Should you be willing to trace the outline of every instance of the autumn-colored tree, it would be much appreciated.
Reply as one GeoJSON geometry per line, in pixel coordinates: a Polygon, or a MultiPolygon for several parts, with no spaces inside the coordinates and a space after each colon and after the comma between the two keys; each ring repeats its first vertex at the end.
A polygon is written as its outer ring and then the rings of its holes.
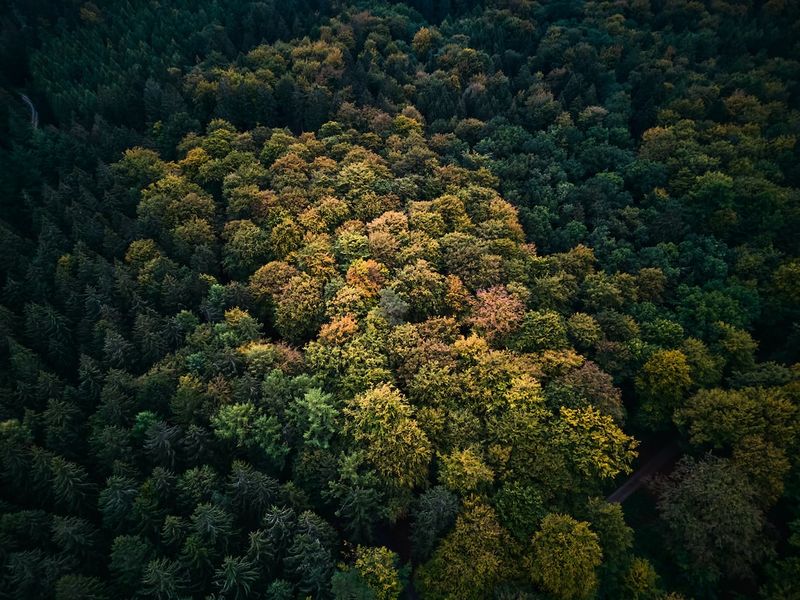
{"type": "Polygon", "coordinates": [[[379,263],[373,260],[358,260],[351,263],[346,274],[346,279],[348,284],[364,291],[370,296],[376,295],[381,289],[386,281],[387,269],[379,263]]]}
{"type": "Polygon", "coordinates": [[[635,449],[639,442],[626,434],[616,425],[611,417],[600,413],[591,407],[583,409],[571,409],[563,407],[560,410],[560,419],[553,425],[552,432],[554,444],[561,450],[566,461],[585,481],[590,482],[613,478],[621,472],[626,473],[631,472],[631,464],[636,455],[635,449]]]}
{"type": "Polygon", "coordinates": [[[511,294],[503,287],[495,287],[477,292],[477,301],[469,320],[474,330],[492,343],[501,344],[513,332],[519,327],[524,307],[521,301],[515,296],[511,294]]]}
{"type": "Polygon", "coordinates": [[[299,275],[298,270],[285,262],[277,261],[271,261],[257,270],[249,279],[249,288],[252,294],[259,300],[263,300],[271,296],[277,297],[293,277],[299,275]]]}

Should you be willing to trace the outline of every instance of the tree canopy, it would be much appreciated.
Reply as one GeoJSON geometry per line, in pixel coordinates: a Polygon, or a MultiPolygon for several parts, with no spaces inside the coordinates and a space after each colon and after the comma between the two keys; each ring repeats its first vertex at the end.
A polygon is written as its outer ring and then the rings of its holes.
{"type": "Polygon", "coordinates": [[[0,598],[306,599],[487,598],[791,598],[800,579],[800,368],[800,6],[795,2],[535,0],[217,0],[52,2],[4,0],[0,14],[0,518],[0,598]],[[683,456],[660,464],[652,482],[622,505],[603,500],[664,446],[683,456]]]}

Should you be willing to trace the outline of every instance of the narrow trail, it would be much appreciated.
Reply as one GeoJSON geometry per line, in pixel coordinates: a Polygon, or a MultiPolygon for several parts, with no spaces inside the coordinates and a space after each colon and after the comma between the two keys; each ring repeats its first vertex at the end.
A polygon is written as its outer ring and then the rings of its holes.
{"type": "Polygon", "coordinates": [[[39,119],[38,112],[35,107],[33,103],[30,99],[26,94],[20,93],[21,98],[29,108],[31,112],[31,124],[34,129],[38,129],[39,119]]]}
{"type": "Polygon", "coordinates": [[[622,503],[647,482],[649,478],[656,474],[675,459],[680,454],[680,450],[677,440],[673,440],[652,457],[631,475],[627,481],[626,481],[605,499],[609,502],[622,503]]]}

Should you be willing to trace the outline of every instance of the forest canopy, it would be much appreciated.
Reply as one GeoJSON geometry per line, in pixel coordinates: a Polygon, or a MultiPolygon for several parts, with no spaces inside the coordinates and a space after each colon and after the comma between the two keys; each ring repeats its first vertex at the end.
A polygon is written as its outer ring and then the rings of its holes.
{"type": "Polygon", "coordinates": [[[245,0],[67,0],[0,0],[0,564],[0,599],[230,599],[635,600],[794,599],[800,595],[800,5],[790,1],[662,0],[245,0]],[[620,503],[613,493],[626,482],[634,488],[620,503]]]}

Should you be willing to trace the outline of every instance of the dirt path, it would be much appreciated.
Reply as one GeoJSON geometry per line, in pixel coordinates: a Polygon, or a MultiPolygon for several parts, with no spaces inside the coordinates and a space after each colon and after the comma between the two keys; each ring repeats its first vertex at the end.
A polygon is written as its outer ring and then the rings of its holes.
{"type": "Polygon", "coordinates": [[[629,479],[606,498],[608,502],[622,503],[643,485],[654,475],[673,462],[676,457],[680,454],[679,446],[677,441],[672,441],[664,447],[631,475],[629,479]]]}
{"type": "Polygon", "coordinates": [[[33,103],[27,95],[20,93],[21,98],[29,108],[31,112],[31,124],[34,129],[38,128],[39,119],[38,112],[35,107],[33,103]]]}

